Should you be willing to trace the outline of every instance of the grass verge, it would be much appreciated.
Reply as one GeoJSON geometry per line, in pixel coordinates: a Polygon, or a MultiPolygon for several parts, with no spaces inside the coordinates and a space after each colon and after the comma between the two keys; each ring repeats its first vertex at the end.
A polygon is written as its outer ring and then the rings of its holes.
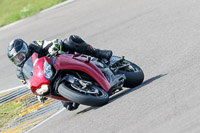
{"type": "Polygon", "coordinates": [[[8,24],[21,19],[31,16],[43,10],[61,2],[65,1],[67,0],[0,0],[0,27],[8,24]]]}
{"type": "Polygon", "coordinates": [[[21,117],[21,113],[25,112],[26,110],[26,108],[24,106],[28,100],[32,97],[33,97],[35,96],[31,93],[24,95],[19,97],[15,99],[10,102],[3,104],[0,105],[0,133],[3,127],[5,127],[9,126],[9,124],[10,124],[18,118],[21,117]]]}
{"type": "Polygon", "coordinates": [[[4,104],[0,105],[0,129],[4,126],[6,126],[9,122],[10,121],[14,120],[15,118],[16,120],[16,116],[20,116],[18,115],[22,112],[23,108],[23,103],[21,102],[11,102],[4,104]]]}

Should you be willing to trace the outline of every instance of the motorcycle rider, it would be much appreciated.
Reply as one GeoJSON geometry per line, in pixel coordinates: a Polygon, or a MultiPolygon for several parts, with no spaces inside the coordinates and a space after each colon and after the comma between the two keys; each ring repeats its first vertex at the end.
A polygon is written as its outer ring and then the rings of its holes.
{"type": "MultiPolygon", "coordinates": [[[[102,50],[93,48],[92,46],[86,43],[83,39],[76,35],[71,35],[70,37],[63,40],[63,41],[59,39],[55,39],[51,41],[42,40],[34,41],[28,45],[27,44],[24,40],[20,39],[16,39],[12,41],[11,42],[8,47],[7,51],[7,55],[10,60],[17,66],[17,76],[23,84],[26,84],[25,76],[24,75],[22,69],[25,62],[34,52],[38,53],[38,57],[41,58],[39,57],[47,56],[48,54],[52,55],[56,52],[58,51],[62,51],[70,53],[79,52],[77,53],[93,56],[100,59],[105,59],[109,60],[112,55],[112,51],[110,50],[102,50]]],[[[62,101],[63,106],[68,110],[74,110],[78,108],[79,104],[74,102],[66,102],[62,101]]],[[[39,100],[43,102],[48,99],[47,98],[43,96],[39,96],[39,100]]]]}

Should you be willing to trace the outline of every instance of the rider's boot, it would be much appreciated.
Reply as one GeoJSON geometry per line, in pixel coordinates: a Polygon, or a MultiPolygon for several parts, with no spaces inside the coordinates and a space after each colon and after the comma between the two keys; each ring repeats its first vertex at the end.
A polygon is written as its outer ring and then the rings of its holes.
{"type": "Polygon", "coordinates": [[[110,59],[112,55],[112,51],[110,50],[102,50],[94,48],[90,45],[89,44],[84,44],[86,48],[87,47],[84,53],[83,54],[91,55],[91,56],[101,59],[105,59],[109,60],[110,59]]]}
{"type": "Polygon", "coordinates": [[[105,59],[109,60],[110,59],[112,55],[112,51],[110,50],[102,50],[94,48],[90,45],[88,44],[84,41],[79,37],[79,36],[73,35],[68,38],[70,39],[65,39],[64,42],[67,46],[69,50],[70,48],[70,51],[73,51],[78,52],[82,54],[90,55],[97,58],[101,59],[105,59]]]}
{"type": "Polygon", "coordinates": [[[104,58],[108,60],[110,59],[112,55],[112,51],[110,50],[105,50],[95,49],[94,52],[95,50],[94,55],[94,57],[102,59],[104,58]]]}

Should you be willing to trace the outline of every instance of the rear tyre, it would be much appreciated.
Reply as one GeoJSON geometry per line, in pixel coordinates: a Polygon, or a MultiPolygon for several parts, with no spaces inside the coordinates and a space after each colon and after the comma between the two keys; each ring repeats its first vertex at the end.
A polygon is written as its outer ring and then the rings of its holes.
{"type": "Polygon", "coordinates": [[[67,84],[64,82],[59,85],[58,90],[59,94],[68,99],[74,102],[85,105],[92,106],[102,106],[108,103],[109,99],[108,94],[102,89],[98,87],[94,86],[93,87],[99,91],[99,94],[98,95],[86,94],[80,92],[74,89],[69,85],[71,84],[67,84]]]}
{"type": "Polygon", "coordinates": [[[137,86],[141,84],[143,82],[144,78],[144,74],[141,68],[135,64],[129,61],[128,61],[130,64],[134,69],[134,71],[130,71],[124,70],[123,69],[118,71],[117,73],[120,74],[125,74],[126,78],[125,82],[124,80],[124,85],[122,86],[132,88],[137,86]]]}
{"type": "Polygon", "coordinates": [[[128,72],[124,70],[120,70],[119,69],[118,74],[125,74],[126,78],[125,82],[124,80],[124,85],[122,86],[132,88],[137,86],[141,84],[143,82],[144,78],[144,74],[141,68],[136,65],[133,63],[131,63],[131,66],[137,70],[133,72],[128,72]]]}

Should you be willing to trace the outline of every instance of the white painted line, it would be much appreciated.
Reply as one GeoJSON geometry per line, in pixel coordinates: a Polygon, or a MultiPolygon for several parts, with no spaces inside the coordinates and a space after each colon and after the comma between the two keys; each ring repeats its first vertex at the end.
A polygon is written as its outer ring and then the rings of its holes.
{"type": "Polygon", "coordinates": [[[1,31],[10,27],[19,23],[23,21],[24,19],[20,20],[17,21],[12,23],[2,27],[1,29],[0,27],[0,31],[1,31]]]}
{"type": "MultiPolygon", "coordinates": [[[[48,8],[38,13],[43,13],[53,9],[57,8],[64,5],[73,2],[74,0],[67,0],[68,1],[63,2],[52,7],[48,8]]],[[[27,19],[27,18],[21,20],[18,20],[19,21],[13,22],[14,23],[8,24],[9,25],[3,26],[2,28],[0,28],[0,31],[1,31],[8,28],[11,27],[25,20],[24,20],[27,19]]],[[[30,18],[28,17],[28,18],[30,18]]]]}
{"type": "Polygon", "coordinates": [[[22,85],[20,86],[19,86],[12,88],[2,91],[0,91],[0,94],[10,91],[12,91],[18,89],[28,87],[26,85],[22,85]]]}
{"type": "Polygon", "coordinates": [[[67,109],[63,107],[63,108],[48,118],[40,123],[29,130],[24,133],[27,133],[33,130],[41,125],[52,118],[59,114],[63,111],[67,109]]]}
{"type": "Polygon", "coordinates": [[[69,3],[73,2],[75,0],[68,0],[66,1],[61,3],[49,8],[42,11],[39,13],[43,13],[54,9],[69,3]]]}

